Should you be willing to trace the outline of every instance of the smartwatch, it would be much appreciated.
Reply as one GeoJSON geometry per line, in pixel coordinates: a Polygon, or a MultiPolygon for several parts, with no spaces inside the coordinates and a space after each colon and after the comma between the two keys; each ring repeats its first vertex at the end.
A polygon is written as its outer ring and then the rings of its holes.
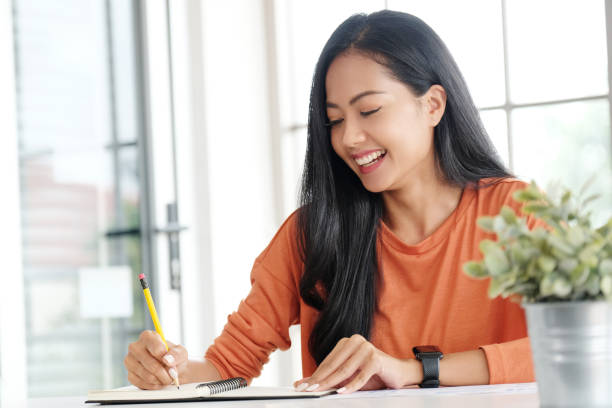
{"type": "Polygon", "coordinates": [[[439,360],[443,358],[443,354],[437,346],[429,345],[419,346],[413,347],[413,352],[417,360],[422,361],[423,371],[423,382],[418,386],[422,388],[437,388],[439,385],[439,360]]]}

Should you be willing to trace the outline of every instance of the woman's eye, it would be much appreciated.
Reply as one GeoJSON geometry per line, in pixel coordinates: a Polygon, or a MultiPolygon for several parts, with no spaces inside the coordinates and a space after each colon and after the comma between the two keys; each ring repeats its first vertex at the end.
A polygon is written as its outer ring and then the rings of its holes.
{"type": "Polygon", "coordinates": [[[327,123],[326,124],[327,127],[332,127],[342,122],[344,120],[342,119],[335,119],[337,120],[332,120],[327,123]]]}
{"type": "Polygon", "coordinates": [[[368,116],[377,112],[383,107],[381,106],[376,109],[364,112],[361,112],[359,113],[363,116],[368,116]]]}
{"type": "MultiPolygon", "coordinates": [[[[345,120],[342,118],[334,120],[330,120],[326,125],[328,127],[333,127],[343,122],[345,120]]],[[[369,111],[361,112],[360,113],[361,116],[366,117],[379,111],[382,107],[382,106],[375,109],[369,111]]]]}

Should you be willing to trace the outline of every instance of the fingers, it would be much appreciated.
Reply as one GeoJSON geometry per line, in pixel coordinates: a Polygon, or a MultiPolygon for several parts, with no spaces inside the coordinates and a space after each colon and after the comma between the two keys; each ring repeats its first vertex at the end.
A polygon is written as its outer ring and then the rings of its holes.
{"type": "Polygon", "coordinates": [[[343,387],[337,390],[338,393],[343,394],[351,393],[355,391],[360,390],[368,381],[373,375],[377,373],[378,369],[378,365],[376,360],[368,360],[365,365],[360,368],[360,372],[347,384],[343,387]]]}
{"type": "Polygon", "coordinates": [[[161,389],[163,386],[159,384],[154,384],[148,383],[141,378],[136,375],[136,374],[129,372],[128,375],[128,381],[132,384],[141,389],[148,390],[154,390],[161,389]]]}
{"type": "Polygon", "coordinates": [[[161,382],[159,378],[142,365],[133,355],[129,354],[125,357],[124,363],[128,371],[128,377],[133,376],[139,383],[139,384],[129,381],[133,384],[145,389],[155,389],[155,387],[161,387],[167,385],[167,384],[161,382]]]}
{"type": "Polygon", "coordinates": [[[313,377],[320,378],[325,378],[331,373],[351,355],[362,344],[367,342],[361,335],[354,335],[349,338],[342,338],[319,366],[313,375],[313,377]]]}
{"type": "Polygon", "coordinates": [[[317,378],[325,378],[331,371],[334,358],[342,353],[347,351],[346,346],[349,341],[349,338],[341,338],[338,342],[317,368],[311,377],[305,378],[294,382],[294,388],[298,391],[310,391],[315,388],[318,388],[319,384],[317,382],[317,378]]]}
{"type": "Polygon", "coordinates": [[[374,347],[369,343],[366,342],[359,345],[352,355],[350,355],[346,361],[340,363],[336,370],[331,373],[327,376],[316,382],[319,384],[318,390],[323,390],[331,388],[352,377],[357,375],[358,372],[363,373],[363,367],[368,364],[373,363],[376,359],[374,347]]]}
{"type": "MultiPolygon", "coordinates": [[[[167,385],[172,383],[172,379],[166,367],[157,359],[152,356],[143,346],[133,342],[129,347],[130,353],[137,362],[148,372],[158,379],[159,383],[167,385]]],[[[147,379],[140,375],[143,379],[147,379]]]]}
{"type": "Polygon", "coordinates": [[[146,330],[141,333],[139,338],[139,342],[142,343],[152,356],[160,360],[166,353],[168,351],[166,347],[159,334],[155,332],[150,330],[146,330]]]}
{"type": "MultiPolygon", "coordinates": [[[[128,354],[124,360],[124,364],[128,372],[128,379],[132,378],[136,382],[130,381],[134,385],[148,389],[155,389],[172,383],[173,379],[169,371],[174,370],[175,375],[177,370],[173,367],[176,362],[176,358],[174,354],[168,354],[171,358],[162,358],[167,355],[166,347],[158,334],[152,331],[143,331],[140,336],[138,341],[131,343],[128,348],[128,354]]],[[[177,356],[181,355],[182,351],[176,354],[177,356]]]]}
{"type": "Polygon", "coordinates": [[[337,385],[361,372],[366,363],[372,360],[377,361],[376,348],[369,343],[363,336],[358,335],[354,335],[349,338],[342,338],[320,365],[311,377],[303,379],[294,383],[296,390],[303,391],[325,390],[337,385]]]}
{"type": "Polygon", "coordinates": [[[188,354],[186,349],[181,345],[176,345],[168,341],[167,340],[168,347],[169,345],[169,349],[162,357],[162,361],[169,367],[175,367],[182,364],[188,360],[188,354]]]}

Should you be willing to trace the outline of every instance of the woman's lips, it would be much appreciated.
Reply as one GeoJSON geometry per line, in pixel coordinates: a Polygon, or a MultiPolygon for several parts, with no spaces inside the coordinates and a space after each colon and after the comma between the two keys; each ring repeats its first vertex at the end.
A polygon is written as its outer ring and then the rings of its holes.
{"type": "Polygon", "coordinates": [[[386,157],[386,152],[379,156],[373,161],[369,163],[361,165],[358,164],[359,169],[362,174],[367,174],[372,172],[376,170],[382,163],[386,157]]]}

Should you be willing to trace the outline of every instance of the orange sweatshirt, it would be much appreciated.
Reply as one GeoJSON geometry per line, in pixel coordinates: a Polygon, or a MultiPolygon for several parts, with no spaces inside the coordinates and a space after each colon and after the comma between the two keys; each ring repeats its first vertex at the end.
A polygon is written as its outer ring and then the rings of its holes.
{"type": "MultiPolygon", "coordinates": [[[[379,257],[382,263],[378,293],[378,306],[374,316],[370,342],[376,347],[397,358],[414,358],[412,346],[430,344],[438,345],[445,354],[482,348],[487,356],[491,384],[535,381],[524,312],[519,305],[503,298],[489,299],[487,295],[489,280],[477,280],[466,275],[461,268],[465,261],[483,259],[477,245],[484,238],[495,238],[477,227],[476,221],[479,216],[497,214],[504,203],[520,214],[520,204],[512,199],[513,192],[526,186],[522,181],[506,179],[492,186],[481,189],[465,188],[456,210],[431,235],[417,245],[406,245],[383,223],[381,231],[382,248],[379,257]]],[[[255,261],[251,275],[252,290],[240,304],[237,311],[230,315],[222,333],[207,351],[205,357],[214,364],[223,378],[239,376],[249,379],[258,376],[270,353],[277,348],[284,350],[290,347],[289,326],[301,323],[302,369],[304,377],[310,376],[317,367],[308,350],[308,340],[319,312],[304,303],[299,294],[299,282],[302,272],[296,237],[296,213],[293,213],[283,224],[268,246],[255,261]]],[[[528,225],[532,229],[537,221],[529,216],[528,225]]]]}

